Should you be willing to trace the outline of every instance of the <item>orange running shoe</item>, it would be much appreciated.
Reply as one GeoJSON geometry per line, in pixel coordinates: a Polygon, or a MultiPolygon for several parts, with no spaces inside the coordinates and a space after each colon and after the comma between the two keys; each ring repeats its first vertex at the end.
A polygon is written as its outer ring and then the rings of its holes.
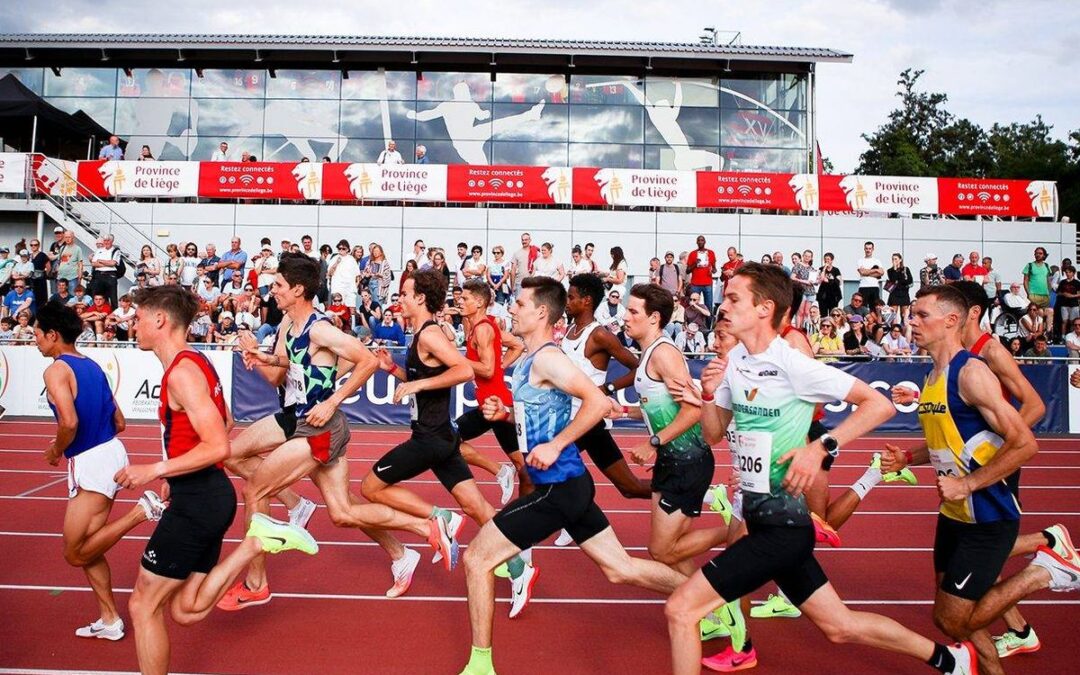
{"type": "Polygon", "coordinates": [[[837,531],[815,513],[811,513],[811,515],[815,531],[816,541],[820,543],[827,543],[830,547],[837,548],[841,546],[841,541],[837,531]]]}
{"type": "Polygon", "coordinates": [[[245,582],[242,578],[235,585],[231,587],[217,604],[217,608],[226,611],[237,611],[250,607],[266,604],[271,600],[272,595],[267,584],[260,590],[254,591],[248,588],[245,582]]]}

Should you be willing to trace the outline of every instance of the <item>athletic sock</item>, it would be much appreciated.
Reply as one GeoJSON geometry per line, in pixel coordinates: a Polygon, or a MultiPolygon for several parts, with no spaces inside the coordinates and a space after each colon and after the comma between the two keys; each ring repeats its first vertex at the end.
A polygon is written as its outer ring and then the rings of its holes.
{"type": "Polygon", "coordinates": [[[1027,639],[1030,635],[1031,629],[1030,624],[1025,624],[1022,630],[1018,631],[1014,630],[1012,631],[1018,638],[1023,639],[1027,639]]]}
{"type": "Polygon", "coordinates": [[[492,657],[492,648],[481,648],[473,646],[471,650],[470,660],[463,672],[480,674],[489,672],[493,670],[492,657]]]}
{"type": "Polygon", "coordinates": [[[744,646],[740,653],[746,654],[750,652],[753,648],[751,641],[750,635],[747,635],[745,639],[744,646]]]}
{"type": "Polygon", "coordinates": [[[442,518],[445,522],[449,524],[451,517],[451,511],[447,509],[438,507],[433,507],[430,519],[433,519],[437,517],[442,518]]]}
{"type": "Polygon", "coordinates": [[[927,664],[933,667],[943,673],[950,673],[955,669],[956,665],[955,658],[945,645],[935,643],[934,651],[927,664]]]}
{"type": "Polygon", "coordinates": [[[531,565],[533,564],[532,553],[532,547],[522,550],[519,554],[519,556],[526,564],[531,565]]]}
{"type": "Polygon", "coordinates": [[[850,488],[858,497],[861,500],[865,499],[866,495],[878,484],[883,480],[883,473],[878,468],[870,467],[864,472],[863,476],[854,483],[850,488]]]}
{"type": "Polygon", "coordinates": [[[1048,542],[1048,547],[1052,549],[1056,544],[1056,537],[1052,533],[1047,530],[1043,530],[1041,533],[1048,542]]]}
{"type": "Polygon", "coordinates": [[[522,574],[525,568],[526,564],[525,560],[520,555],[516,555],[508,560],[506,564],[511,578],[517,578],[522,574]]]}

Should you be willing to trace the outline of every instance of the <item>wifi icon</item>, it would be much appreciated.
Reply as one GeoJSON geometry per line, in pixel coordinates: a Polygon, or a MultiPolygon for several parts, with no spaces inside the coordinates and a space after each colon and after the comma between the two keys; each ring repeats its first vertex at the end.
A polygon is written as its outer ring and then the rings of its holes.
{"type": "Polygon", "coordinates": [[[989,201],[991,197],[990,193],[986,192],[987,191],[983,191],[976,194],[977,198],[984,203],[989,201]]]}
{"type": "Polygon", "coordinates": [[[745,196],[749,195],[752,191],[750,187],[746,185],[740,185],[737,189],[739,193],[745,196]]]}
{"type": "Polygon", "coordinates": [[[254,180],[253,176],[248,174],[244,174],[239,179],[242,184],[246,186],[250,185],[254,180]]]}
{"type": "Polygon", "coordinates": [[[493,178],[489,180],[490,186],[496,189],[500,189],[505,182],[501,179],[497,178],[493,178]]]}

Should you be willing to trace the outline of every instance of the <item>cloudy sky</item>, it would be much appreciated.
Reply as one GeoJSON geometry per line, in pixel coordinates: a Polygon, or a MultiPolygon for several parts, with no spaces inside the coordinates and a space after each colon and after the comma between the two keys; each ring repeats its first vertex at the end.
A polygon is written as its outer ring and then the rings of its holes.
{"type": "Polygon", "coordinates": [[[62,0],[46,3],[12,0],[0,5],[0,32],[179,32],[552,38],[665,41],[695,41],[703,25],[741,32],[744,45],[830,47],[855,54],[852,64],[826,64],[819,67],[818,119],[821,148],[841,172],[853,169],[865,145],[859,134],[875,129],[894,106],[897,75],[907,66],[927,70],[922,82],[930,90],[947,92],[951,112],[987,127],[995,122],[1029,121],[1041,113],[1059,138],[1080,127],[1080,58],[1074,30],[1080,25],[1080,2],[1044,0],[846,0],[759,0],[737,3],[702,0],[579,1],[575,0],[397,0],[390,2],[327,0],[312,4],[286,0],[226,4],[215,0],[178,0],[154,5],[150,15],[145,2],[62,0]]]}

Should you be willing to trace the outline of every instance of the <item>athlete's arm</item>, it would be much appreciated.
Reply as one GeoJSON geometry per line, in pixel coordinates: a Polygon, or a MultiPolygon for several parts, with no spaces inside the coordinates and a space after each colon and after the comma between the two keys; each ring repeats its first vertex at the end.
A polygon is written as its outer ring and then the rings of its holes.
{"type": "Polygon", "coordinates": [[[58,360],[49,366],[44,373],[44,380],[48,396],[55,406],[57,414],[57,427],[56,436],[45,451],[45,458],[48,463],[54,466],[58,464],[60,458],[75,438],[79,422],[71,389],[73,373],[69,366],[58,360]]]}
{"type": "Polygon", "coordinates": [[[395,403],[399,403],[403,397],[425,390],[449,388],[468,381],[473,378],[473,369],[468,360],[457,349],[453,343],[443,337],[434,337],[432,331],[426,329],[413,339],[419,340],[418,349],[422,354],[426,351],[429,355],[448,367],[441,375],[408,382],[395,388],[394,399],[395,403]]]}
{"type": "Polygon", "coordinates": [[[543,443],[531,448],[526,461],[532,466],[543,470],[549,467],[558,457],[564,448],[598,423],[603,417],[608,407],[607,399],[585,374],[572,363],[567,356],[557,349],[545,349],[537,353],[533,361],[532,372],[538,379],[540,384],[546,384],[580,399],[582,403],[577,413],[566,427],[547,443],[543,443]]]}
{"type": "Polygon", "coordinates": [[[610,331],[602,330],[594,330],[589,337],[597,340],[599,346],[618,362],[628,369],[627,373],[614,380],[613,384],[616,391],[624,389],[632,385],[639,362],[639,358],[623,345],[610,331]]]}
{"type": "Polygon", "coordinates": [[[1022,374],[1017,363],[1005,347],[995,340],[988,343],[982,355],[990,369],[1005,387],[1009,394],[1021,403],[1019,413],[1024,423],[1030,428],[1034,427],[1045,415],[1045,404],[1026,377],[1022,374]]]}
{"type": "MultiPolygon", "coordinates": [[[[653,357],[650,362],[656,369],[655,373],[665,384],[669,390],[692,383],[685,357],[675,348],[667,344],[663,344],[653,351],[653,357]]],[[[670,442],[700,422],[701,414],[701,408],[686,402],[681,402],[679,411],[671,423],[657,433],[662,445],[670,442]]]]}
{"type": "Polygon", "coordinates": [[[113,420],[116,433],[118,434],[122,432],[126,429],[126,419],[116,401],[115,396],[113,396],[114,411],[113,420]]]}
{"type": "Polygon", "coordinates": [[[951,501],[965,498],[972,493],[1002,480],[1013,473],[1038,452],[1037,444],[1033,434],[1018,412],[1000,396],[997,379],[986,364],[972,360],[967,362],[958,374],[959,394],[964,402],[977,409],[987,423],[1004,441],[997,453],[982,467],[961,478],[938,477],[939,489],[943,499],[951,501]]]}
{"type": "Polygon", "coordinates": [[[318,321],[311,326],[310,333],[311,343],[334,354],[336,358],[343,358],[354,364],[347,380],[328,398],[312,407],[306,417],[307,422],[313,427],[320,427],[327,423],[343,401],[354,394],[371,376],[379,366],[377,358],[356,338],[323,321],[318,321]]]}
{"type": "Polygon", "coordinates": [[[506,368],[511,366],[521,357],[525,350],[524,343],[518,338],[508,331],[500,331],[501,341],[501,346],[507,348],[503,355],[503,367],[506,368]]]}
{"type": "Polygon", "coordinates": [[[476,326],[473,330],[473,338],[476,344],[479,361],[467,361],[471,367],[476,377],[489,378],[494,375],[496,359],[496,349],[501,350],[501,345],[495,347],[494,342],[494,329],[486,322],[476,326]]]}
{"type": "Polygon", "coordinates": [[[714,397],[724,377],[728,362],[726,357],[719,357],[710,361],[702,372],[701,378],[703,406],[701,410],[701,422],[704,439],[710,445],[716,445],[724,438],[732,417],[732,411],[716,402],[714,397]]]}
{"type": "Polygon", "coordinates": [[[276,388],[284,382],[289,365],[285,350],[285,341],[281,338],[290,328],[289,320],[285,319],[279,325],[273,353],[266,353],[261,351],[254,334],[249,331],[239,331],[238,342],[245,365],[248,369],[254,369],[270,384],[276,388]]]}

